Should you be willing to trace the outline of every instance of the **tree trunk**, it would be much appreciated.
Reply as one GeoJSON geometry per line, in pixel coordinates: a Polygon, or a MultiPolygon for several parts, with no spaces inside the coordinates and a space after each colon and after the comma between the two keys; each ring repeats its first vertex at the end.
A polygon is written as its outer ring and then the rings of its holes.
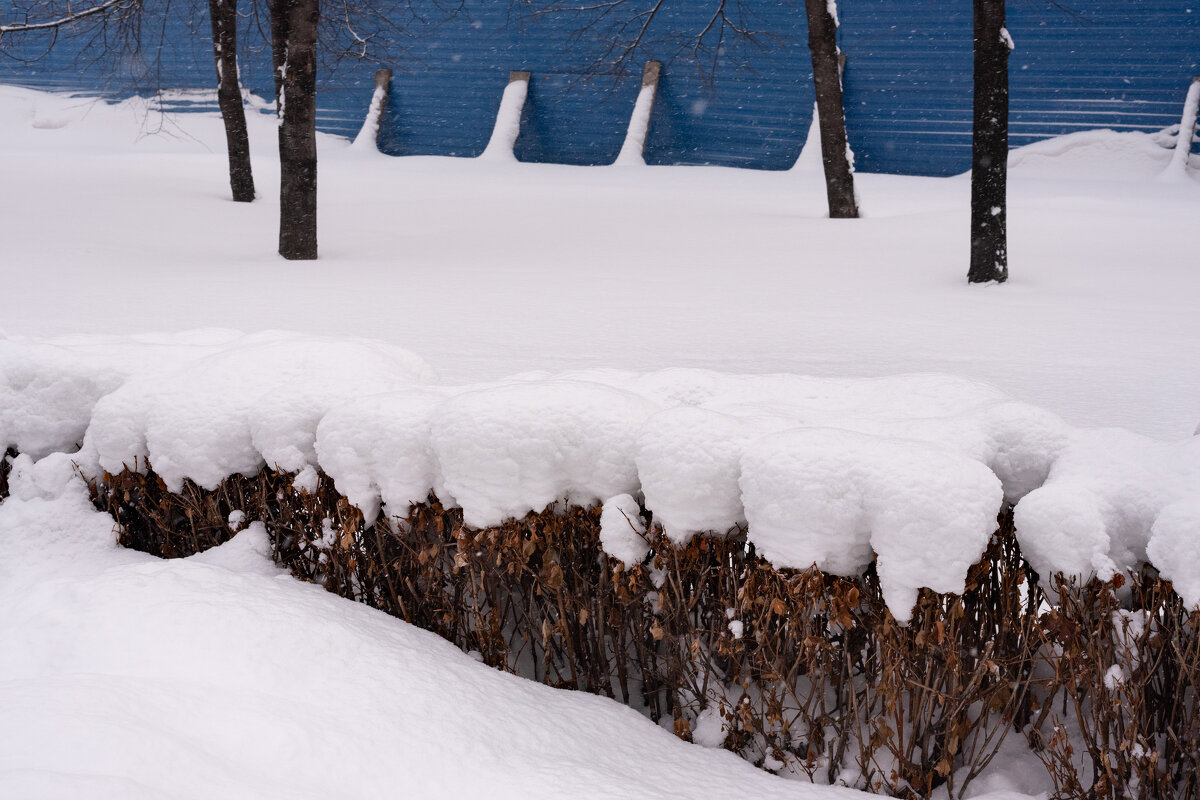
{"type": "Polygon", "coordinates": [[[230,181],[234,202],[250,202],[256,197],[251,166],[247,126],[238,72],[236,35],[237,19],[237,0],[209,0],[210,17],[215,61],[218,79],[218,101],[226,133],[230,181]]]}
{"type": "Polygon", "coordinates": [[[831,10],[831,0],[806,0],[810,51],[812,60],[822,155],[826,184],[830,218],[858,218],[846,131],[838,48],[836,38],[838,24],[831,10]]]}
{"type": "Polygon", "coordinates": [[[974,0],[974,100],[971,213],[971,258],[968,278],[971,283],[1004,282],[1008,275],[1006,212],[1009,89],[1008,84],[1008,61],[1011,44],[1005,25],[1005,0],[974,0]]]}
{"type": "Polygon", "coordinates": [[[279,151],[281,175],[279,252],[284,258],[296,260],[317,259],[317,161],[315,127],[316,97],[316,43],[319,19],[319,0],[271,0],[273,62],[276,68],[277,108],[279,119],[279,151]]]}

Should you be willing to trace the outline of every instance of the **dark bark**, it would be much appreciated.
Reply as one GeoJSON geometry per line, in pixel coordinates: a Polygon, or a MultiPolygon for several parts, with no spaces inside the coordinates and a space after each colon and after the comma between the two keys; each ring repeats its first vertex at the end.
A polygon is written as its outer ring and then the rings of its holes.
{"type": "Polygon", "coordinates": [[[837,23],[830,13],[827,0],[805,0],[809,31],[809,46],[812,60],[822,154],[830,218],[858,218],[851,166],[849,162],[838,48],[836,40],[837,23]]]}
{"type": "Polygon", "coordinates": [[[251,166],[247,126],[238,72],[237,55],[237,0],[209,0],[210,19],[212,28],[214,55],[218,78],[218,102],[226,133],[230,181],[233,199],[237,202],[250,202],[256,197],[251,166]]]}
{"type": "Polygon", "coordinates": [[[281,174],[279,252],[284,258],[296,260],[317,259],[317,162],[315,120],[316,104],[316,45],[319,16],[319,0],[271,0],[273,58],[276,66],[277,108],[279,116],[279,151],[281,174]]]}
{"type": "Polygon", "coordinates": [[[287,33],[286,0],[267,0],[271,31],[272,71],[277,108],[283,88],[283,66],[285,58],[287,33]]]}
{"type": "Polygon", "coordinates": [[[1008,275],[1006,212],[1009,90],[1008,79],[1009,40],[1005,30],[1005,0],[974,0],[974,100],[971,213],[971,258],[968,278],[971,283],[1004,282],[1008,275]]]}

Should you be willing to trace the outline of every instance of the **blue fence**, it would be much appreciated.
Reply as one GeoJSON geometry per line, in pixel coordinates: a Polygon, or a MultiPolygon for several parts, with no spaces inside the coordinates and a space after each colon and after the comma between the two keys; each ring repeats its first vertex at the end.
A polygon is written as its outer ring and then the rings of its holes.
{"type": "MultiPolygon", "coordinates": [[[[445,16],[432,6],[414,22],[406,0],[396,5],[397,29],[382,32],[383,61],[396,71],[381,147],[392,154],[478,155],[486,145],[509,70],[530,70],[533,76],[516,151],[521,160],[584,164],[610,163],[619,152],[645,60],[653,58],[665,64],[645,151],[651,164],[712,164],[779,170],[791,166],[803,145],[812,118],[813,92],[802,1],[729,0],[730,24],[716,24],[700,39],[716,5],[712,0],[669,0],[633,50],[626,50],[635,33],[619,19],[568,12],[535,14],[522,2],[471,0],[445,16]]],[[[1009,0],[1008,27],[1017,45],[1011,59],[1011,135],[1014,146],[1086,128],[1155,131],[1178,122],[1188,81],[1200,72],[1200,0],[1009,0]]],[[[860,171],[945,175],[969,169],[972,29],[970,0],[840,0],[841,46],[847,57],[845,80],[848,131],[860,171]]],[[[214,83],[206,16],[181,14],[176,3],[162,37],[135,58],[91,63],[76,40],[64,39],[39,62],[0,61],[0,82],[121,94],[158,88],[208,88],[214,83]]],[[[321,129],[352,136],[362,122],[376,64],[350,59],[323,69],[318,102],[321,129]]],[[[241,59],[243,82],[265,98],[271,94],[269,54],[257,18],[246,16],[241,59]]],[[[631,0],[621,7],[627,18],[649,5],[647,0],[631,0]]],[[[28,42],[20,54],[28,57],[37,42],[28,42]]]]}

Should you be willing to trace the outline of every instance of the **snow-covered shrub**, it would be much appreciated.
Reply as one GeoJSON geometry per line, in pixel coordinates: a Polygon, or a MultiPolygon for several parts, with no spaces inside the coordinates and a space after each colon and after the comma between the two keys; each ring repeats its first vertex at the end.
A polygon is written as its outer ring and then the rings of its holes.
{"type": "MultiPolygon", "coordinates": [[[[184,555],[223,542],[252,520],[266,524],[276,558],[297,576],[434,632],[496,667],[556,686],[603,694],[642,711],[688,740],[728,748],[771,771],[821,783],[837,782],[898,796],[923,796],[943,785],[957,798],[988,764],[1005,738],[1046,732],[1045,759],[1052,769],[1060,764],[1049,729],[1056,720],[1047,710],[1069,675],[1095,674],[1102,683],[1111,663],[1065,661],[1058,639],[1062,617],[1040,616],[1047,599],[1024,560],[1007,514],[980,562],[968,568],[961,595],[921,589],[906,625],[889,611],[873,564],[855,576],[776,567],[758,554],[742,527],[677,543],[629,497],[620,505],[642,544],[624,563],[605,553],[603,507],[560,504],[480,530],[464,525],[462,510],[444,507],[435,497],[369,522],[322,473],[262,471],[254,476],[232,476],[210,492],[189,481],[172,494],[153,472],[108,475],[93,485],[97,502],[115,515],[124,544],[168,556],[184,555]]],[[[1065,605],[1061,609],[1076,626],[1088,610],[1065,605]]],[[[1060,595],[1076,584],[1063,580],[1060,595]]]]}

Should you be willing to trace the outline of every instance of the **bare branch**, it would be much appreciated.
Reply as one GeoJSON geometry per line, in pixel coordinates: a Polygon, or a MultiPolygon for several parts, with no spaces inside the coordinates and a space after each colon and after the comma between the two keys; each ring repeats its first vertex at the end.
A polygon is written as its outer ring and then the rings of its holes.
{"type": "Polygon", "coordinates": [[[106,0],[104,2],[91,6],[80,11],[70,11],[68,5],[68,13],[56,19],[38,22],[30,22],[6,25],[0,26],[0,34],[56,30],[64,26],[95,16],[126,10],[131,10],[141,5],[141,0],[106,0]]]}

